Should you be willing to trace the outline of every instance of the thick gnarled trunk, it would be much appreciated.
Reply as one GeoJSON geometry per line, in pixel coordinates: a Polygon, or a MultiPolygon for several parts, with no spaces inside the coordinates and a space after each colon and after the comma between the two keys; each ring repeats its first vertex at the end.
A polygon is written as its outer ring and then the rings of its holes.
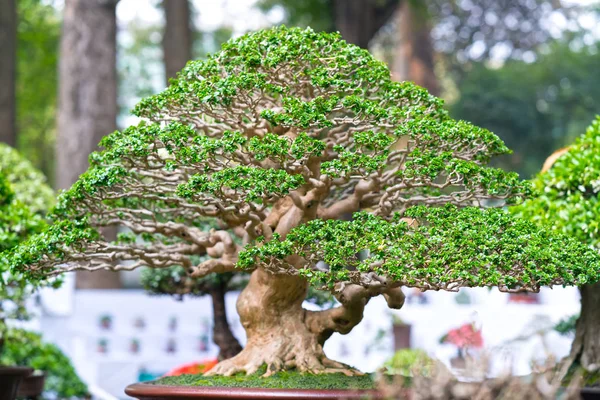
{"type": "Polygon", "coordinates": [[[258,268],[252,274],[249,282],[238,298],[237,307],[241,322],[247,334],[246,347],[236,356],[220,363],[209,371],[209,375],[230,375],[240,372],[251,374],[255,372],[263,365],[267,366],[267,376],[281,370],[295,369],[301,372],[318,373],[343,373],[349,375],[362,374],[357,370],[328,358],[323,351],[324,342],[335,332],[347,334],[362,320],[365,307],[370,298],[382,294],[391,308],[401,308],[404,302],[404,296],[400,288],[383,286],[375,288],[365,288],[359,285],[347,284],[340,288],[336,295],[340,305],[331,309],[320,311],[309,311],[302,308],[302,303],[306,297],[308,286],[306,280],[295,275],[275,275],[258,268]]]}
{"type": "Polygon", "coordinates": [[[210,293],[212,301],[213,311],[213,320],[214,324],[213,333],[213,341],[220,349],[218,357],[218,360],[223,360],[231,358],[238,354],[242,349],[242,347],[237,339],[232,332],[227,318],[225,298],[227,282],[219,281],[210,293]]]}
{"type": "Polygon", "coordinates": [[[579,319],[577,320],[575,338],[571,350],[569,361],[575,366],[581,366],[586,370],[592,372],[597,371],[600,367],[600,333],[598,329],[598,325],[600,321],[600,283],[589,285],[580,286],[581,300],[581,313],[579,319]]]}
{"type": "Polygon", "coordinates": [[[248,284],[239,297],[237,303],[237,309],[243,326],[247,335],[246,347],[237,356],[219,363],[208,374],[230,375],[240,372],[251,374],[255,372],[263,365],[267,365],[267,375],[286,369],[294,368],[300,371],[317,373],[338,372],[352,374],[359,373],[347,366],[327,358],[323,351],[324,339],[322,325],[309,322],[308,312],[302,308],[302,303],[306,296],[307,288],[306,281],[295,276],[276,276],[257,268],[253,273],[248,284]]]}

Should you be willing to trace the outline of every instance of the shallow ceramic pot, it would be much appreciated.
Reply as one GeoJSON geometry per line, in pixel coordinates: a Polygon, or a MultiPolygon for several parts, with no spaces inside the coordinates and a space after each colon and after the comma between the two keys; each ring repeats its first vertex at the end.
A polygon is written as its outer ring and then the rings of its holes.
{"type": "Polygon", "coordinates": [[[156,385],[145,383],[139,383],[128,386],[124,392],[129,396],[142,400],[170,400],[199,399],[208,400],[229,399],[252,400],[272,399],[303,400],[317,399],[322,400],[361,399],[382,399],[381,394],[375,390],[348,390],[288,389],[242,388],[208,387],[176,386],[170,386],[156,385]]]}
{"type": "Polygon", "coordinates": [[[17,392],[17,397],[22,398],[35,398],[40,397],[44,389],[45,379],[45,374],[41,373],[33,373],[22,380],[17,392]]]}
{"type": "Polygon", "coordinates": [[[2,366],[0,369],[0,400],[15,400],[19,386],[23,378],[33,373],[33,369],[28,367],[8,366],[2,366]]]}

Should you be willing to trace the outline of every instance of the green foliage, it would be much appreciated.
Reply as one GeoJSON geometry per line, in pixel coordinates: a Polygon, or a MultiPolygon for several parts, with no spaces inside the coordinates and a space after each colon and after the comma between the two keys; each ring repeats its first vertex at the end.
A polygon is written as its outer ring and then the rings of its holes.
{"type": "Polygon", "coordinates": [[[347,376],[341,373],[317,375],[313,374],[302,374],[292,370],[290,371],[278,372],[267,379],[262,377],[266,371],[266,366],[264,366],[252,375],[247,375],[239,374],[227,377],[223,376],[185,375],[167,377],[151,382],[151,384],[173,386],[196,386],[219,387],[256,388],[291,389],[375,389],[375,384],[372,377],[368,375],[360,376],[347,376]]]}
{"type": "MultiPolygon", "coordinates": [[[[32,213],[30,208],[18,201],[13,201],[6,205],[0,205],[0,252],[7,250],[19,244],[31,235],[42,231],[45,226],[45,221],[39,215],[32,213]]],[[[7,180],[0,174],[0,186],[6,185],[7,180]]]]}
{"type": "Polygon", "coordinates": [[[449,289],[465,286],[497,286],[502,290],[538,290],[542,285],[580,285],[600,279],[599,255],[574,239],[540,230],[532,223],[512,217],[502,209],[482,209],[471,207],[461,209],[448,205],[440,208],[418,206],[407,210],[404,216],[416,219],[418,226],[409,229],[409,225],[397,216],[390,221],[365,213],[357,213],[352,221],[316,220],[294,229],[283,241],[273,240],[259,247],[248,247],[240,255],[239,266],[246,267],[260,263],[266,264],[280,261],[289,255],[296,254],[306,258],[308,264],[299,272],[312,283],[332,288],[336,282],[358,280],[356,274],[370,272],[406,286],[428,289],[449,289]],[[312,266],[322,259],[328,266],[326,270],[315,270],[312,266]],[[369,257],[362,260],[357,256],[358,252],[368,250],[369,257]]]}
{"type": "Polygon", "coordinates": [[[395,352],[391,359],[385,362],[384,366],[386,374],[395,375],[411,376],[415,373],[421,376],[430,376],[434,367],[434,360],[429,357],[425,351],[418,349],[402,349],[395,352]]]}
{"type": "Polygon", "coordinates": [[[0,142],[0,172],[10,183],[13,188],[16,200],[28,207],[33,213],[44,214],[47,212],[54,202],[54,194],[51,188],[48,186],[46,177],[38,170],[25,158],[14,149],[0,142]]]}
{"type": "Polygon", "coordinates": [[[576,327],[576,323],[579,317],[577,313],[561,320],[555,325],[554,330],[562,335],[567,336],[571,336],[575,334],[576,327]]]}
{"type": "MultiPolygon", "coordinates": [[[[11,268],[16,271],[15,265],[32,265],[40,261],[44,255],[50,255],[58,260],[62,260],[66,255],[83,248],[88,244],[100,238],[100,236],[97,230],[92,228],[88,225],[86,220],[62,220],[51,225],[44,231],[32,237],[22,245],[18,246],[11,250],[10,257],[11,268]]],[[[36,281],[43,280],[48,271],[30,270],[26,272],[27,278],[36,281]]]]}
{"type": "Polygon", "coordinates": [[[528,200],[512,210],[519,216],[528,219],[557,232],[563,233],[575,238],[593,247],[600,248],[600,117],[597,117],[585,134],[579,137],[566,153],[557,160],[550,170],[540,174],[533,180],[536,196],[528,200]]]}
{"type": "MultiPolygon", "coordinates": [[[[0,257],[0,271],[2,278],[0,285],[0,335],[2,346],[0,346],[0,365],[21,365],[44,371],[47,375],[46,390],[55,394],[60,398],[81,397],[87,393],[86,387],[79,379],[69,361],[55,345],[42,343],[39,335],[19,329],[7,329],[6,319],[24,319],[28,318],[25,302],[39,284],[50,284],[45,281],[33,281],[27,276],[10,269],[4,253],[0,257]]],[[[44,176],[14,150],[4,145],[0,145],[0,252],[8,251],[34,234],[42,232],[47,225],[43,215],[53,202],[52,190],[46,185],[44,176]]],[[[61,281],[54,281],[53,285],[59,285],[61,281]]]]}
{"type": "MultiPolygon", "coordinates": [[[[52,2],[40,0],[17,0],[17,66],[16,91],[17,111],[16,120],[18,132],[18,148],[33,165],[49,177],[53,176],[55,121],[58,87],[58,59],[61,22],[58,11],[52,2]]],[[[0,163],[5,155],[0,150],[0,163]]],[[[37,186],[31,186],[30,191],[36,190],[37,186]]]]}
{"type": "Polygon", "coordinates": [[[6,319],[26,319],[28,316],[25,302],[35,288],[32,282],[25,276],[9,268],[8,261],[3,252],[10,250],[34,234],[42,232],[47,225],[42,215],[52,202],[52,191],[45,183],[45,179],[41,173],[36,170],[13,149],[0,143],[0,293],[0,338],[4,339],[7,328],[6,319]]]}
{"type": "Polygon", "coordinates": [[[193,199],[198,192],[203,193],[209,193],[216,197],[218,197],[223,194],[224,190],[229,189],[236,193],[240,193],[246,201],[250,202],[255,201],[261,201],[265,197],[281,196],[288,194],[291,190],[296,189],[304,182],[302,176],[294,175],[290,175],[283,170],[267,169],[242,166],[237,166],[225,170],[214,173],[210,179],[205,175],[196,174],[192,176],[187,183],[179,186],[177,193],[180,197],[193,199]]]}
{"type": "Polygon", "coordinates": [[[565,145],[582,132],[598,111],[597,105],[600,101],[600,82],[596,73],[600,58],[597,46],[587,47],[575,52],[567,44],[552,43],[547,52],[538,54],[536,62],[509,61],[499,68],[492,68],[482,63],[472,63],[464,77],[456,86],[461,95],[450,107],[450,114],[456,118],[465,118],[480,126],[488,128],[504,140],[510,148],[515,149],[514,156],[502,158],[502,165],[517,171],[524,177],[530,177],[539,171],[545,158],[557,148],[565,145]]]}
{"type": "Polygon", "coordinates": [[[141,260],[151,266],[193,265],[205,218],[220,221],[214,225],[252,229],[268,238],[264,245],[255,243],[253,234],[237,265],[250,268],[258,263],[285,265],[284,257],[298,253],[310,262],[299,272],[313,283],[331,289],[336,282],[361,280],[361,274],[374,273],[408,286],[454,290],[461,286],[498,286],[503,290],[538,290],[541,285],[587,283],[598,279],[598,256],[573,241],[535,229],[531,224],[514,220],[501,210],[480,211],[469,206],[491,200],[514,202],[530,194],[530,185],[513,174],[484,166],[494,156],[510,152],[503,142],[489,131],[448,117],[441,101],[410,82],[392,82],[388,68],[364,50],[342,41],[340,35],[280,27],[242,36],[224,44],[222,50],[204,61],[191,61],[165,91],[141,101],[133,113],[148,120],[102,139],[103,151],[90,155],[91,168],[68,190],[62,193],[51,215],[55,224],[16,249],[11,256],[11,266],[36,279],[56,273],[73,261],[114,262],[115,250],[127,260],[141,260]],[[359,213],[353,222],[314,219],[316,214],[305,211],[305,220],[282,241],[263,224],[270,210],[294,190],[293,202],[302,201],[307,211],[318,200],[319,208],[345,199],[360,179],[379,182],[359,206],[376,214],[359,213]],[[129,226],[133,234],[121,238],[117,246],[100,241],[99,227],[118,224],[129,226]],[[371,253],[367,260],[359,260],[356,254],[366,249],[371,253]],[[407,226],[402,217],[418,219],[418,226],[407,226]],[[327,270],[318,270],[315,263],[323,259],[328,265],[327,270]]]}
{"type": "Polygon", "coordinates": [[[38,334],[19,329],[10,329],[7,333],[5,346],[0,355],[0,365],[9,365],[28,366],[36,370],[43,371],[46,376],[44,391],[51,396],[63,399],[74,398],[83,398],[89,396],[86,386],[77,375],[70,361],[57,346],[43,342],[38,334]]]}

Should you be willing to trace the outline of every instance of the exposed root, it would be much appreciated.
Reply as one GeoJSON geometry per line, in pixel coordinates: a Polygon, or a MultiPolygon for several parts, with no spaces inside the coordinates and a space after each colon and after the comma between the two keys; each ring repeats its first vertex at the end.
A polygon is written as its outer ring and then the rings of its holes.
{"type": "Polygon", "coordinates": [[[262,376],[265,377],[271,376],[279,372],[289,370],[295,370],[301,373],[318,374],[324,374],[341,373],[347,376],[360,376],[364,374],[358,370],[339,362],[329,359],[322,353],[297,352],[293,351],[283,356],[269,354],[268,349],[250,349],[246,348],[238,355],[230,359],[222,361],[205,374],[208,375],[216,375],[231,376],[240,373],[248,375],[254,374],[266,364],[267,370],[262,376]]]}

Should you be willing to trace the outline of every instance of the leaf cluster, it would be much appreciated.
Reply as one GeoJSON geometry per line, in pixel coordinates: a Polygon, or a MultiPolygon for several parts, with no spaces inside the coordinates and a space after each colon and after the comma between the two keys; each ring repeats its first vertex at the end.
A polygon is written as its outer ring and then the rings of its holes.
{"type": "Polygon", "coordinates": [[[419,206],[411,208],[403,216],[413,219],[409,222],[397,216],[389,221],[367,213],[356,213],[352,221],[316,220],[294,229],[284,240],[273,240],[261,246],[249,246],[240,254],[239,267],[272,263],[294,254],[306,258],[307,264],[299,273],[313,284],[332,288],[336,283],[356,279],[356,273],[374,273],[387,279],[388,284],[394,282],[411,287],[452,290],[459,287],[495,286],[508,291],[538,291],[541,285],[579,285],[600,279],[599,254],[573,239],[538,229],[533,223],[513,217],[502,209],[457,208],[451,205],[437,208],[419,206]],[[326,268],[317,268],[316,263],[321,260],[325,262],[326,268]]]}

